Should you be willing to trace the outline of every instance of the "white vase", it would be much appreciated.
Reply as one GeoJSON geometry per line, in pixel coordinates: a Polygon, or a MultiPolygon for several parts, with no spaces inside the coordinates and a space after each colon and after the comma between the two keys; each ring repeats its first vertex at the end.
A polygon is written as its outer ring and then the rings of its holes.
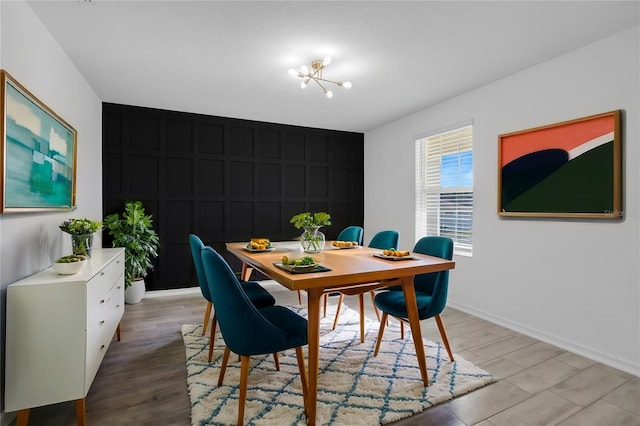
{"type": "Polygon", "coordinates": [[[133,280],[130,286],[125,289],[125,304],[135,304],[139,303],[142,299],[145,293],[145,283],[143,279],[133,280]]]}

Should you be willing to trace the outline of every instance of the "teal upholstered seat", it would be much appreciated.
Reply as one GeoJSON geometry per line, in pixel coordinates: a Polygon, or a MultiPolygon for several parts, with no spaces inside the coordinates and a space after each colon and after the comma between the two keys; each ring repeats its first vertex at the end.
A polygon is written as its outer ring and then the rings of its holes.
{"type": "Polygon", "coordinates": [[[306,383],[303,351],[301,347],[307,344],[307,320],[287,308],[280,306],[257,308],[246,295],[242,286],[225,260],[211,247],[205,247],[201,254],[210,293],[218,320],[221,333],[226,345],[218,382],[218,386],[222,385],[229,356],[231,351],[241,356],[241,371],[239,395],[238,425],[243,423],[250,359],[251,355],[275,353],[288,349],[295,348],[303,391],[303,402],[306,402],[306,383]]]}
{"type": "MultiPolygon", "coordinates": [[[[207,301],[207,307],[206,307],[202,334],[205,335],[209,321],[212,305],[212,301],[202,261],[201,253],[205,246],[200,238],[193,234],[190,234],[189,239],[192,256],[201,291],[203,296],[207,301]]],[[[255,306],[260,307],[272,306],[276,303],[274,297],[257,282],[253,281],[242,281],[241,285],[248,297],[255,306]]],[[[217,320],[216,319],[216,312],[212,320],[211,337],[209,351],[209,362],[212,358],[213,348],[213,344],[217,320]]]]}
{"type": "MultiPolygon", "coordinates": [[[[344,296],[345,295],[358,295],[359,299],[360,317],[361,342],[364,342],[364,293],[368,292],[370,294],[375,313],[378,320],[380,321],[380,315],[374,303],[375,292],[366,286],[356,288],[340,290],[336,313],[333,325],[333,329],[335,329],[338,323],[341,306],[344,296]]],[[[399,232],[394,230],[386,230],[378,232],[374,235],[368,246],[374,248],[385,250],[391,248],[397,249],[399,240],[399,232]]],[[[325,304],[325,313],[326,311],[326,302],[325,304]]]]}
{"type": "MultiPolygon", "coordinates": [[[[454,360],[440,315],[445,308],[447,299],[449,270],[438,272],[416,275],[414,281],[419,319],[422,320],[434,317],[438,326],[444,344],[451,360],[454,360]]],[[[408,321],[408,315],[404,295],[400,287],[394,287],[386,291],[378,293],[375,297],[374,302],[383,313],[375,350],[374,357],[378,353],[387,318],[390,315],[402,321],[408,321]]],[[[451,260],[453,255],[453,241],[449,238],[437,236],[422,237],[415,245],[412,252],[430,255],[451,260]]]]}
{"type": "Polygon", "coordinates": [[[399,233],[394,230],[385,230],[377,233],[371,240],[368,245],[369,247],[376,248],[384,250],[392,248],[397,249],[399,241],[399,233]]]}
{"type": "Polygon", "coordinates": [[[363,239],[363,228],[359,226],[348,226],[340,232],[336,239],[338,241],[354,241],[358,243],[358,245],[362,245],[363,239]]]}

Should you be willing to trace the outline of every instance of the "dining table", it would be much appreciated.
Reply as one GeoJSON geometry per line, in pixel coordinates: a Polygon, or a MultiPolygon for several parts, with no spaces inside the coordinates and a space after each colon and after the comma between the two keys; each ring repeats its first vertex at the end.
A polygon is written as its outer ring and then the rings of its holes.
{"type": "Polygon", "coordinates": [[[359,246],[344,248],[334,247],[331,241],[327,241],[323,250],[318,253],[309,254],[302,251],[299,241],[272,242],[269,247],[262,250],[255,250],[246,242],[226,242],[226,250],[242,261],[241,277],[248,281],[254,269],[290,290],[305,291],[307,295],[308,325],[308,389],[305,407],[308,425],[312,426],[316,424],[317,395],[320,341],[320,307],[322,295],[341,289],[354,289],[361,287],[368,289],[399,285],[403,292],[407,306],[408,318],[420,372],[424,387],[428,386],[428,376],[426,359],[413,283],[415,275],[453,269],[456,265],[454,261],[412,252],[403,258],[385,257],[381,249],[359,246]],[[298,269],[286,268],[282,264],[283,255],[290,259],[298,259],[309,255],[318,266],[298,269]]]}

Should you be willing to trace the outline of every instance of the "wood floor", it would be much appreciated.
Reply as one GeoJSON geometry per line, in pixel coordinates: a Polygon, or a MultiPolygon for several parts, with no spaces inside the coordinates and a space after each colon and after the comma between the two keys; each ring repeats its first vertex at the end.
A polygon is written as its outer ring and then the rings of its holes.
{"type": "MultiPolygon", "coordinates": [[[[640,378],[631,375],[538,341],[448,307],[442,316],[454,353],[480,366],[499,378],[495,383],[396,423],[394,425],[430,425],[445,426],[474,425],[485,426],[538,424],[542,425],[591,426],[640,425],[640,378]]],[[[180,331],[181,324],[202,322],[205,303],[197,288],[187,294],[170,295],[148,294],[140,304],[127,305],[122,324],[122,341],[112,343],[86,400],[87,422],[89,426],[147,425],[152,426],[190,426],[190,406],[186,384],[185,356],[180,331]]],[[[72,426],[76,424],[73,402],[32,409],[30,426],[72,426]]],[[[267,287],[281,304],[297,304],[297,296],[274,283],[266,283],[267,287]]],[[[436,341],[440,339],[434,320],[423,321],[423,337],[436,341]]],[[[345,303],[357,310],[357,297],[345,297],[345,303]]],[[[370,310],[371,304],[367,301],[368,318],[376,318],[370,310]]],[[[334,304],[337,298],[329,298],[334,304]]]]}

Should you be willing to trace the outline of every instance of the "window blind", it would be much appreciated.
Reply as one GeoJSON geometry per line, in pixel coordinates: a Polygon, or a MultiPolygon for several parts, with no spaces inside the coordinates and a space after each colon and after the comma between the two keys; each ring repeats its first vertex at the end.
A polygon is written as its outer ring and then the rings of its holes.
{"type": "Polygon", "coordinates": [[[452,238],[454,242],[454,250],[455,254],[472,255],[473,185],[473,149],[472,126],[466,126],[454,130],[418,139],[415,143],[416,159],[416,240],[426,235],[437,235],[452,238]]]}

